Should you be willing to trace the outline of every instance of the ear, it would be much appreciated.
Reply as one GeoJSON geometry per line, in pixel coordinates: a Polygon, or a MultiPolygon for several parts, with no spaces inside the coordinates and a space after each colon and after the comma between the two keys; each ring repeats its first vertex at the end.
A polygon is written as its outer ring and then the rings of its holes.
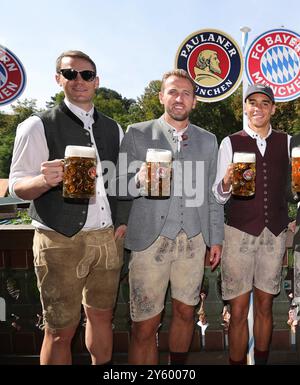
{"type": "Polygon", "coordinates": [[[274,103],[272,107],[271,115],[274,115],[276,111],[276,106],[274,103]]]}
{"type": "Polygon", "coordinates": [[[61,79],[61,78],[60,74],[56,74],[55,77],[56,81],[59,86],[62,86],[61,79]]]}
{"type": "Polygon", "coordinates": [[[162,105],[164,105],[163,98],[163,93],[161,90],[159,93],[159,100],[162,105]]]}
{"type": "Polygon", "coordinates": [[[193,105],[192,104],[192,109],[195,109],[196,107],[197,100],[196,96],[194,96],[193,105]]]}
{"type": "Polygon", "coordinates": [[[95,89],[98,89],[100,84],[100,80],[99,76],[96,76],[95,81],[95,87],[94,85],[95,89]]]}

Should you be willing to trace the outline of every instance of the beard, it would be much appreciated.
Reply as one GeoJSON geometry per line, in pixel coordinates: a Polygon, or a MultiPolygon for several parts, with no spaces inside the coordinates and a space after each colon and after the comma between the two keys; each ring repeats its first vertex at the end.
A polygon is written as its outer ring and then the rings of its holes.
{"type": "Polygon", "coordinates": [[[211,64],[210,69],[212,72],[219,74],[221,73],[221,70],[219,66],[217,65],[215,65],[211,64]]]}
{"type": "Polygon", "coordinates": [[[166,111],[170,117],[176,121],[184,121],[189,118],[189,113],[188,111],[176,112],[171,108],[166,108],[166,111]]]}

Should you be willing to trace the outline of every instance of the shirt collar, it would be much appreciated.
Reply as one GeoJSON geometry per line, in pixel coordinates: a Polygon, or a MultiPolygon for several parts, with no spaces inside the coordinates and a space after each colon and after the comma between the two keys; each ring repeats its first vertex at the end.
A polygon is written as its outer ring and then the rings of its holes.
{"type": "Polygon", "coordinates": [[[170,124],[164,119],[164,116],[161,117],[166,125],[172,130],[173,136],[182,136],[183,133],[188,129],[189,125],[189,124],[184,128],[178,131],[177,129],[170,124]]]}
{"type": "Polygon", "coordinates": [[[92,107],[90,111],[88,111],[88,112],[73,104],[67,99],[65,97],[64,102],[69,109],[81,120],[83,121],[87,119],[87,118],[92,119],[93,119],[94,110],[94,106],[92,107]]]}
{"type": "Polygon", "coordinates": [[[261,138],[258,134],[247,125],[244,129],[246,133],[254,139],[257,139],[258,138],[266,140],[271,134],[272,132],[272,128],[271,124],[267,135],[265,138],[261,138]]]}

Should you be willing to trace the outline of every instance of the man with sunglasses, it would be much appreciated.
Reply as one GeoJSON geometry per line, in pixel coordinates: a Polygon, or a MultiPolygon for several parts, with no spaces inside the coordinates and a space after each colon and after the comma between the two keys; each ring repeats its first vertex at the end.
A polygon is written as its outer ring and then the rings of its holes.
{"type": "Polygon", "coordinates": [[[66,98],[62,103],[38,116],[32,116],[20,124],[17,129],[10,175],[10,191],[13,196],[32,201],[29,212],[33,220],[35,231],[33,247],[35,268],[43,310],[45,331],[40,358],[41,364],[72,364],[71,343],[81,316],[81,304],[83,304],[86,319],[85,338],[87,348],[90,352],[93,364],[109,364],[112,356],[112,319],[119,281],[119,275],[122,264],[121,243],[126,228],[123,224],[114,231],[113,226],[116,216],[117,202],[115,197],[107,195],[104,177],[109,184],[110,175],[104,175],[105,163],[116,164],[120,142],[123,136],[122,130],[116,122],[97,111],[93,104],[93,98],[100,81],[96,73],[96,65],[85,53],[78,51],[66,51],[59,56],[56,63],[56,81],[63,89],[66,98]],[[66,145],[90,146],[96,149],[97,159],[97,177],[95,198],[80,200],[65,200],[62,196],[63,162],[66,145]]]}

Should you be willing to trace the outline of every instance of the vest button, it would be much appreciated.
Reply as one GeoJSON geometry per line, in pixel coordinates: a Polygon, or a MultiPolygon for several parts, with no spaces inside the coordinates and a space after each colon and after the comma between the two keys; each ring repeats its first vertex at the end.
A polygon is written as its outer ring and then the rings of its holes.
{"type": "Polygon", "coordinates": [[[267,180],[267,176],[264,176],[264,180],[267,180]]]}
{"type": "Polygon", "coordinates": [[[263,169],[263,172],[266,173],[268,171],[265,169],[263,169]]]}
{"type": "Polygon", "coordinates": [[[82,214],[86,214],[86,213],[85,209],[83,212],[82,210],[82,214]]]}
{"type": "Polygon", "coordinates": [[[268,219],[265,219],[265,223],[268,223],[269,222],[268,219]]]}
{"type": "Polygon", "coordinates": [[[264,191],[264,195],[267,195],[267,191],[264,191]]]}
{"type": "Polygon", "coordinates": [[[268,164],[265,162],[263,162],[263,166],[266,166],[268,164]]]}
{"type": "Polygon", "coordinates": [[[263,214],[266,216],[268,216],[268,213],[266,212],[263,214]]]}
{"type": "Polygon", "coordinates": [[[79,225],[82,226],[83,226],[83,222],[79,222],[79,225]]]}

